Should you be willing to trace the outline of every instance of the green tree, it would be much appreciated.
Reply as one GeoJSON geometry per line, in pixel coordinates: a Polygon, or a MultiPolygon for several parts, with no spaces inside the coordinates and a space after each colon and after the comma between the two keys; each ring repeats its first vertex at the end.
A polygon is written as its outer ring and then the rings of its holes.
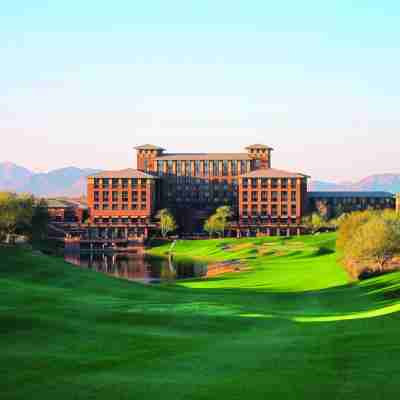
{"type": "Polygon", "coordinates": [[[49,216],[48,211],[48,206],[47,202],[43,199],[38,201],[33,210],[32,223],[32,235],[34,238],[43,239],[47,235],[48,229],[49,216]]]}
{"type": "Polygon", "coordinates": [[[390,217],[376,214],[359,227],[351,239],[344,247],[344,254],[346,262],[363,263],[372,264],[372,269],[378,268],[379,271],[383,271],[384,267],[392,260],[395,255],[400,253],[400,221],[390,217]]]}
{"type": "Polygon", "coordinates": [[[325,226],[327,226],[327,224],[323,217],[318,213],[313,213],[312,215],[303,219],[303,223],[309,231],[310,230],[313,234],[315,233],[325,226]]]}
{"type": "Polygon", "coordinates": [[[221,206],[216,210],[215,215],[216,219],[220,222],[216,225],[222,230],[222,236],[226,235],[225,234],[226,227],[228,226],[230,218],[232,218],[232,211],[230,207],[228,206],[221,206]]]}
{"type": "Polygon", "coordinates": [[[10,236],[18,232],[21,233],[26,234],[30,232],[32,222],[34,198],[28,195],[21,195],[19,196],[14,193],[4,192],[0,192],[0,230],[1,236],[6,236],[6,241],[10,242],[10,236]]]}
{"type": "Polygon", "coordinates": [[[215,214],[214,214],[207,219],[204,225],[204,230],[209,234],[210,238],[214,236],[213,235],[217,233],[221,235],[222,235],[224,230],[224,226],[220,218],[215,214]]]}
{"type": "Polygon", "coordinates": [[[167,237],[168,233],[175,231],[177,227],[175,220],[172,214],[166,209],[162,209],[157,213],[156,217],[160,222],[160,229],[161,233],[164,238],[167,237]]]}
{"type": "Polygon", "coordinates": [[[359,228],[369,220],[376,214],[374,211],[366,211],[362,212],[358,211],[349,214],[345,214],[344,217],[340,218],[338,235],[337,244],[338,249],[343,251],[347,244],[351,242],[356,233],[359,228]]]}

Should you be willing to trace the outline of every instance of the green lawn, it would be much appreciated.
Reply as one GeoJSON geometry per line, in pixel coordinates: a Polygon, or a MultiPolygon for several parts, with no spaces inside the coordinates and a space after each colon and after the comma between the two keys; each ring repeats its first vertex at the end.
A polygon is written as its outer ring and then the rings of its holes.
{"type": "MultiPolygon", "coordinates": [[[[187,281],[174,285],[144,286],[73,267],[58,259],[32,254],[24,250],[0,248],[0,399],[7,399],[230,399],[394,399],[400,392],[400,361],[400,272],[358,283],[350,282],[337,261],[333,233],[314,237],[303,237],[286,240],[277,238],[178,242],[175,255],[206,258],[212,261],[241,259],[250,268],[243,272],[226,274],[209,280],[187,281]]],[[[155,254],[164,254],[169,245],[151,250],[155,254]]]]}

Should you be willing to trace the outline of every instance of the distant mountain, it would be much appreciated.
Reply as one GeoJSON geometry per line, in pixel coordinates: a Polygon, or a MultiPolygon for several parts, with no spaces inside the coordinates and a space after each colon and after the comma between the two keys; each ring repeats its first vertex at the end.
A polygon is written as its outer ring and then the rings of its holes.
{"type": "MultiPolygon", "coordinates": [[[[54,170],[47,173],[35,173],[27,169],[10,162],[4,162],[0,164],[0,191],[5,191],[28,192],[38,196],[57,196],[78,197],[86,193],[86,176],[102,171],[98,169],[82,169],[74,167],[63,168],[54,170]]],[[[336,183],[321,181],[310,181],[309,186],[309,191],[385,191],[395,193],[400,192],[400,174],[377,174],[365,178],[357,182],[336,183]]]]}
{"type": "Polygon", "coordinates": [[[37,196],[80,196],[86,193],[86,177],[90,175],[101,171],[97,169],[83,169],[72,167],[58,169],[45,173],[35,173],[24,168],[9,162],[0,163],[0,190],[6,191],[25,192],[31,193],[37,196]]]}
{"type": "Polygon", "coordinates": [[[384,191],[394,193],[400,193],[400,174],[377,174],[365,178],[357,182],[349,183],[334,183],[319,181],[311,181],[309,185],[309,190],[312,191],[384,191]]]}
{"type": "Polygon", "coordinates": [[[33,175],[33,173],[27,169],[19,166],[10,162],[4,162],[0,164],[0,190],[12,190],[16,191],[20,188],[26,185],[30,180],[33,175]]]}

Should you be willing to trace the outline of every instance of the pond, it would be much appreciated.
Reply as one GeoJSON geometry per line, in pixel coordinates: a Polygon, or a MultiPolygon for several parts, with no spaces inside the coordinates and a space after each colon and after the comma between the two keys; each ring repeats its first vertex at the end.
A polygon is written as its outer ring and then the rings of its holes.
{"type": "Polygon", "coordinates": [[[159,257],[151,256],[143,254],[127,253],[100,253],[96,252],[92,253],[66,253],[64,257],[66,261],[77,266],[124,279],[146,283],[155,283],[173,281],[184,279],[207,277],[208,269],[207,263],[190,259],[159,257]]]}

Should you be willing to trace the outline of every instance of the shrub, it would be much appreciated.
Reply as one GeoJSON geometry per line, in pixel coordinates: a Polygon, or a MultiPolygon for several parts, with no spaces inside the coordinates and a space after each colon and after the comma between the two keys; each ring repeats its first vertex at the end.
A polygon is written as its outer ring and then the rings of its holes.
{"type": "Polygon", "coordinates": [[[337,246],[343,252],[343,260],[347,270],[353,277],[357,278],[371,276],[377,273],[382,273],[393,269],[392,261],[395,256],[400,253],[400,217],[392,211],[378,212],[366,211],[368,212],[356,212],[344,218],[340,225],[337,246]]]}

